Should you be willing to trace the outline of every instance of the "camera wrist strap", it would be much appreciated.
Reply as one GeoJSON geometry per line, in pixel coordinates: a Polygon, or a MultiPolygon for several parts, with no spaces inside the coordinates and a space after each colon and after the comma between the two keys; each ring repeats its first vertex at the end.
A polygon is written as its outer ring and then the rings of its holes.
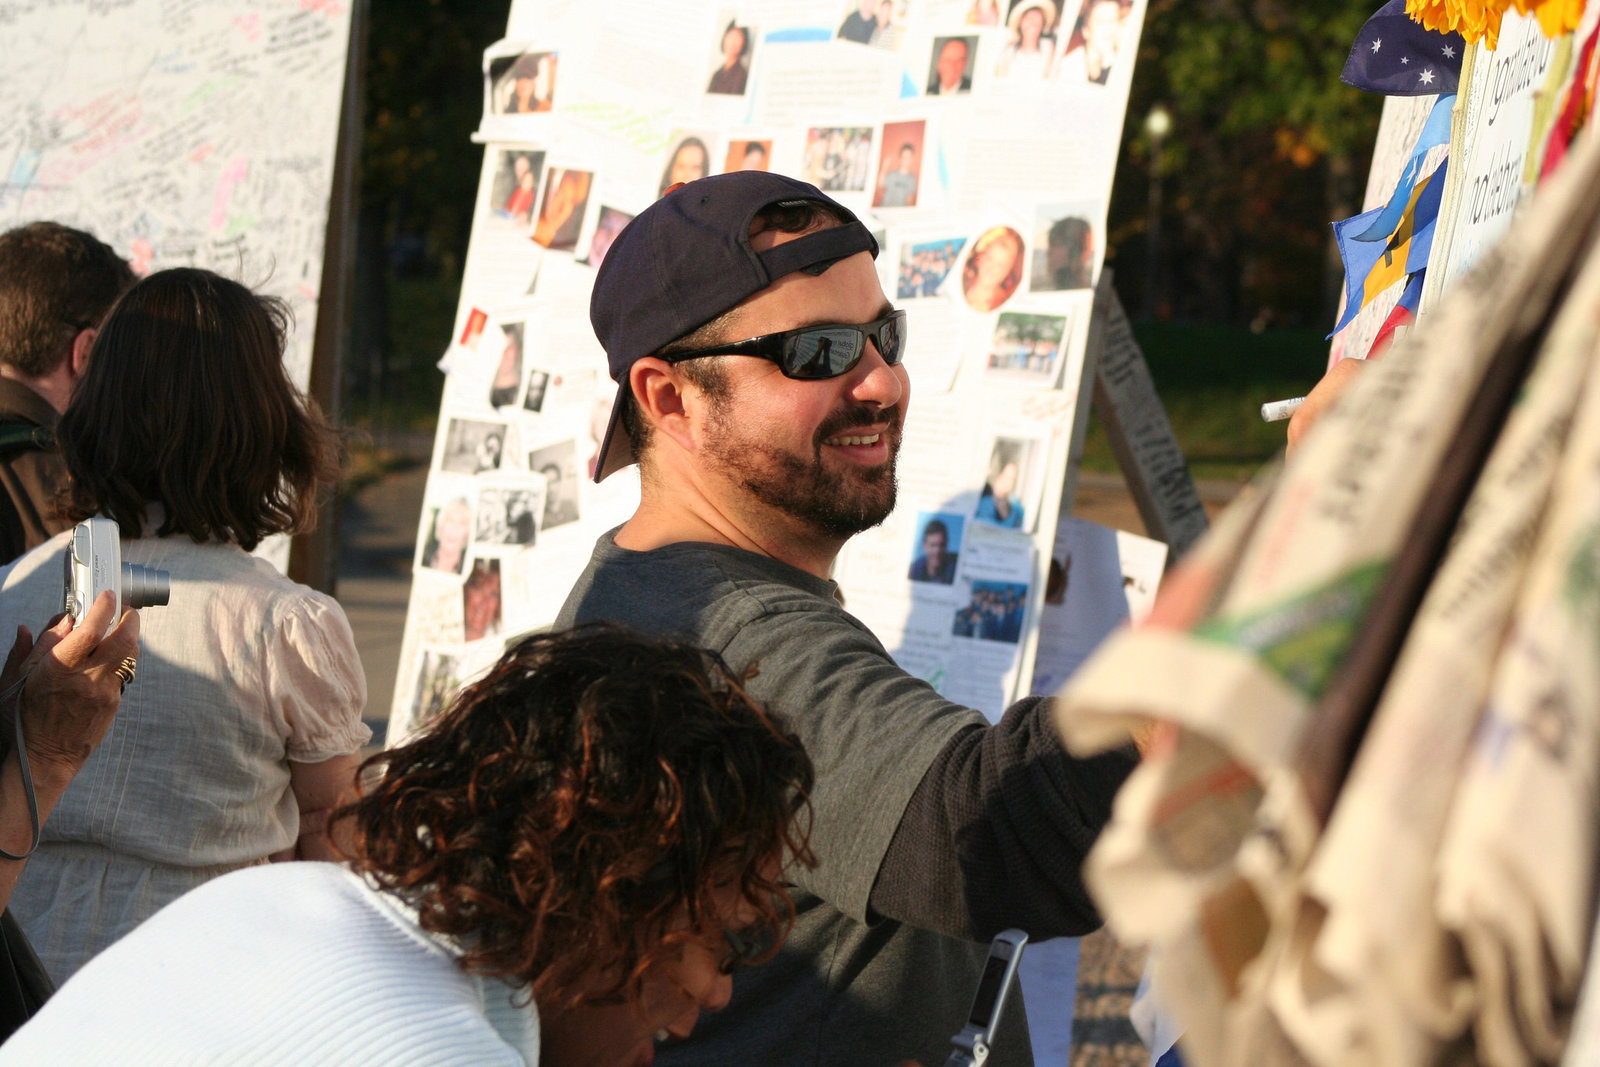
{"type": "Polygon", "coordinates": [[[4,707],[9,700],[14,724],[14,741],[18,764],[28,805],[31,825],[31,835],[29,847],[21,855],[13,854],[0,847],[0,859],[19,861],[26,859],[36,850],[40,839],[40,822],[37,799],[28,758],[20,709],[21,696],[29,676],[25,676],[0,694],[0,707],[4,707]]]}

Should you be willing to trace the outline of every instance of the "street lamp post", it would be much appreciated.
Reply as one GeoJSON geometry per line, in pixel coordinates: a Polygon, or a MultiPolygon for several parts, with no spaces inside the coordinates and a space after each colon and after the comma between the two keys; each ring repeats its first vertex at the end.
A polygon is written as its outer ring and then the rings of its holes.
{"type": "Polygon", "coordinates": [[[1162,184],[1161,177],[1163,144],[1172,127],[1172,117],[1164,106],[1158,102],[1149,112],[1144,123],[1144,130],[1150,142],[1148,214],[1147,273],[1144,300],[1144,317],[1152,318],[1159,304],[1158,296],[1162,202],[1162,184]]]}

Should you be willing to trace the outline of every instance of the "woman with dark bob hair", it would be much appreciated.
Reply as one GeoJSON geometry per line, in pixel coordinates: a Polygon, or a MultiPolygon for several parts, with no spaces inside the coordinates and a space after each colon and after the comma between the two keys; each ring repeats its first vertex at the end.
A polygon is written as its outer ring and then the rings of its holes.
{"type": "Polygon", "coordinates": [[[296,1064],[539,1064],[545,1067],[638,1067],[652,1062],[656,1043],[686,1038],[700,1013],[727,1004],[731,971],[775,954],[793,917],[781,880],[787,863],[813,864],[803,828],[812,767],[800,746],[758,708],[717,656],[607,627],[524,637],[420,735],[364,764],[365,794],[333,816],[349,831],[349,865],[290,864],[233,873],[188,894],[91,962],[0,1050],[0,1063],[296,1064]]]}
{"type": "MultiPolygon", "coordinates": [[[[334,600],[291,581],[249,552],[270,535],[310,528],[320,490],[337,477],[336,440],[313,404],[290,382],[282,362],[287,308],[209,271],[177,268],[152,274],[129,289],[109,312],[57,433],[70,481],[62,510],[72,522],[97,514],[119,523],[123,560],[171,572],[170,605],[143,613],[141,667],[106,738],[60,801],[14,893],[11,908],[57,983],[176,897],[226,871],[276,858],[331,856],[323,830],[327,811],[351,784],[363,743],[364,676],[345,614],[334,600]]],[[[15,561],[0,587],[0,610],[6,618],[41,622],[61,609],[64,533],[15,561]]]]}

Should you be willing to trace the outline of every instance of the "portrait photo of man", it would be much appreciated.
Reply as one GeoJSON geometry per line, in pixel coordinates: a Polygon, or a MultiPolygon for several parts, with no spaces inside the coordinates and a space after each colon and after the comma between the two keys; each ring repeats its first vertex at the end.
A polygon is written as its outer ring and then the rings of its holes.
{"type": "Polygon", "coordinates": [[[971,79],[977,42],[977,36],[934,37],[930,71],[926,91],[927,95],[950,95],[971,92],[971,79]]]}
{"type": "Polygon", "coordinates": [[[948,585],[953,583],[956,573],[963,522],[961,516],[945,514],[919,515],[920,534],[918,540],[918,552],[909,569],[908,578],[914,582],[928,582],[948,585]]]}
{"type": "Polygon", "coordinates": [[[880,164],[872,205],[876,207],[913,207],[917,205],[926,123],[922,120],[886,123],[882,131],[883,157],[880,164]]]}

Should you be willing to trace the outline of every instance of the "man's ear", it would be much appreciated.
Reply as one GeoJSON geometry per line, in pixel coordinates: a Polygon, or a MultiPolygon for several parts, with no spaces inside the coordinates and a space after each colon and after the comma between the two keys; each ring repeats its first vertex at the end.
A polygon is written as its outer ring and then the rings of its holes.
{"type": "Polygon", "coordinates": [[[685,382],[674,366],[657,357],[644,357],[635,362],[629,371],[630,389],[641,418],[650,425],[654,434],[666,435],[684,449],[692,449],[694,416],[685,402],[685,382]]]}
{"type": "Polygon", "coordinates": [[[84,328],[78,332],[74,338],[69,355],[69,368],[74,382],[81,379],[87,368],[90,351],[99,331],[95,328],[84,328]]]}

